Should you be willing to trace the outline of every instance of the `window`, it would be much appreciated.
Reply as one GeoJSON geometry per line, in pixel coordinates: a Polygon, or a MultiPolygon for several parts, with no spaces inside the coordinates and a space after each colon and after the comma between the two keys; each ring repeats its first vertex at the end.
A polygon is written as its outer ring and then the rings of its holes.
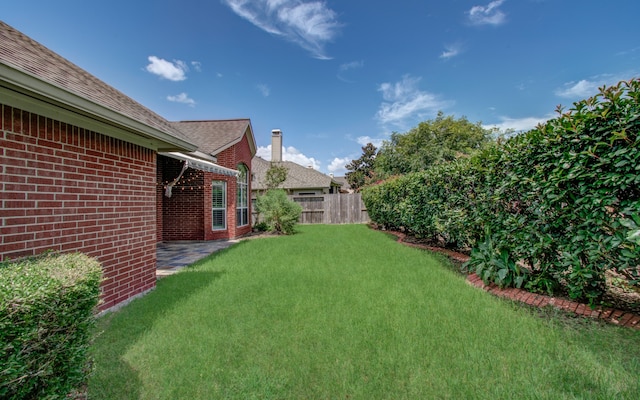
{"type": "Polygon", "coordinates": [[[226,215],[227,211],[226,202],[226,182],[222,181],[212,181],[212,230],[222,230],[226,229],[226,215]]]}
{"type": "Polygon", "coordinates": [[[236,212],[237,226],[245,226],[249,224],[248,211],[248,198],[249,194],[248,187],[248,168],[243,164],[238,165],[238,170],[240,173],[237,179],[237,207],[236,212]]]}

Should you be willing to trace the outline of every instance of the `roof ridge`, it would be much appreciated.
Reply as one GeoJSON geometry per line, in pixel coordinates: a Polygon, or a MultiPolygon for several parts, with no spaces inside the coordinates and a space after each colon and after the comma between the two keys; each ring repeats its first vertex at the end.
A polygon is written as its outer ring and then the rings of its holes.
{"type": "Polygon", "coordinates": [[[218,122],[245,121],[250,121],[250,118],[231,118],[229,119],[215,119],[195,120],[188,120],[172,121],[169,122],[173,123],[187,123],[208,122],[218,122]]]}

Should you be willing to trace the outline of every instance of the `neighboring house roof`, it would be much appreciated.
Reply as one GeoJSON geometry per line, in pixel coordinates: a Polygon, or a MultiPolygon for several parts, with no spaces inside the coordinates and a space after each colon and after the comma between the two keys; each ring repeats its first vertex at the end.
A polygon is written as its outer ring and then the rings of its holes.
{"type": "Polygon", "coordinates": [[[16,107],[54,118],[59,116],[60,110],[72,120],[83,126],[148,147],[166,151],[192,151],[196,148],[185,135],[162,117],[87,72],[54,52],[6,24],[0,20],[0,96],[11,98],[16,107]],[[105,125],[119,128],[117,131],[100,129],[105,125]]]}
{"type": "Polygon", "coordinates": [[[252,160],[252,173],[254,177],[252,184],[252,189],[257,190],[263,190],[267,189],[265,181],[267,170],[273,165],[286,167],[288,171],[286,180],[280,187],[284,189],[308,189],[337,187],[341,186],[329,176],[309,167],[304,167],[293,162],[287,161],[274,162],[268,161],[256,156],[252,160]]]}
{"type": "Polygon", "coordinates": [[[171,125],[185,134],[191,142],[195,143],[198,147],[198,151],[209,155],[214,156],[226,149],[240,142],[245,135],[248,135],[250,149],[253,156],[257,150],[250,119],[233,119],[231,120],[220,120],[188,121],[172,122],[171,125]]]}
{"type": "Polygon", "coordinates": [[[336,182],[340,185],[342,190],[352,190],[350,185],[346,178],[346,176],[341,176],[339,177],[335,177],[333,178],[335,182],[336,182]]]}

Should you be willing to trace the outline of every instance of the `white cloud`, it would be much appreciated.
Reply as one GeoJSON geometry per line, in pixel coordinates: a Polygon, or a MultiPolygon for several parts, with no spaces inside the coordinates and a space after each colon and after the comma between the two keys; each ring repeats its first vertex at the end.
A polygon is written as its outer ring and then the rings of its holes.
{"type": "Polygon", "coordinates": [[[364,67],[364,61],[351,61],[353,62],[344,63],[340,65],[338,75],[337,75],[339,79],[345,82],[351,83],[354,82],[345,76],[349,75],[349,71],[360,69],[364,67]]]}
{"type": "Polygon", "coordinates": [[[381,147],[384,140],[387,140],[387,138],[373,138],[369,136],[361,136],[356,139],[356,142],[363,146],[365,146],[369,143],[373,144],[378,150],[381,147]]]}
{"type": "Polygon", "coordinates": [[[168,101],[186,104],[192,107],[194,107],[196,103],[193,99],[189,98],[187,94],[188,93],[184,93],[184,92],[174,96],[169,95],[167,98],[168,101]]]}
{"type": "MultiPolygon", "coordinates": [[[[284,161],[290,161],[306,167],[310,166],[319,171],[321,163],[313,157],[309,157],[300,152],[299,150],[292,146],[287,147],[283,146],[282,151],[282,156],[284,161]]],[[[256,155],[268,161],[272,160],[271,159],[271,145],[266,146],[259,146],[257,150],[256,155]]]]}
{"type": "Polygon", "coordinates": [[[256,153],[256,156],[263,158],[265,160],[270,161],[271,159],[271,145],[267,145],[269,146],[258,146],[256,153]]]}
{"type": "Polygon", "coordinates": [[[445,49],[440,56],[440,58],[445,59],[449,59],[458,55],[461,53],[461,46],[458,44],[452,44],[450,45],[445,45],[445,49]]]}
{"type": "Polygon", "coordinates": [[[268,85],[264,84],[259,84],[258,83],[257,88],[261,93],[263,96],[264,97],[268,97],[270,94],[270,89],[268,85]]]}
{"type": "Polygon", "coordinates": [[[473,6],[468,12],[470,22],[475,25],[500,25],[506,22],[506,14],[498,8],[503,4],[505,0],[495,0],[484,6],[473,6]]]}
{"type": "Polygon", "coordinates": [[[599,93],[599,88],[605,86],[612,86],[623,80],[626,80],[633,76],[638,75],[637,71],[629,71],[629,72],[618,74],[602,74],[593,76],[589,78],[565,83],[562,87],[555,90],[554,94],[558,96],[574,100],[585,99],[593,96],[599,93]]]}
{"type": "Polygon", "coordinates": [[[202,71],[202,66],[201,62],[197,61],[193,61],[192,60],[191,65],[195,71],[200,72],[202,71]]]}
{"type": "Polygon", "coordinates": [[[512,118],[504,116],[500,117],[501,122],[496,124],[490,124],[484,125],[485,129],[497,128],[504,131],[512,130],[516,132],[522,132],[530,130],[534,128],[539,124],[543,123],[555,117],[555,116],[551,114],[543,117],[534,117],[512,118]]]}
{"type": "Polygon", "coordinates": [[[188,70],[188,66],[184,61],[178,60],[171,62],[155,56],[149,56],[148,59],[150,63],[146,66],[146,70],[151,73],[172,81],[181,81],[186,79],[186,73],[188,70]]]}
{"type": "Polygon", "coordinates": [[[298,45],[311,53],[315,58],[328,59],[323,47],[336,36],[340,25],[337,21],[337,14],[322,1],[296,0],[223,0],[236,14],[268,33],[281,37],[298,45]]]}
{"type": "Polygon", "coordinates": [[[633,55],[640,51],[640,46],[626,50],[622,51],[621,51],[615,54],[617,56],[622,56],[633,55]]]}
{"type": "Polygon", "coordinates": [[[565,84],[562,89],[557,89],[555,92],[556,95],[560,97],[571,98],[587,98],[592,96],[596,94],[598,89],[598,83],[593,81],[581,80],[577,82],[570,82],[565,84]]]}
{"type": "Polygon", "coordinates": [[[419,90],[417,86],[421,79],[405,75],[401,81],[394,83],[384,83],[379,86],[378,91],[382,92],[384,102],[380,106],[376,116],[379,122],[385,125],[390,124],[398,127],[405,128],[407,123],[417,122],[416,119],[420,119],[430,114],[434,114],[438,111],[451,105],[452,102],[440,100],[436,95],[419,90]]]}
{"type": "Polygon", "coordinates": [[[621,81],[630,79],[631,77],[638,76],[639,74],[638,70],[629,70],[624,72],[615,74],[601,74],[592,76],[587,79],[583,79],[578,81],[573,81],[563,84],[562,87],[555,90],[554,94],[558,96],[574,100],[586,99],[599,93],[599,88],[604,86],[609,87],[617,84],[621,81]]]}
{"type": "Polygon", "coordinates": [[[354,61],[350,62],[341,64],[339,68],[341,72],[344,72],[349,70],[362,68],[364,65],[364,61],[354,61]]]}
{"type": "Polygon", "coordinates": [[[344,157],[340,158],[336,156],[330,163],[327,168],[329,172],[334,174],[334,176],[340,176],[346,174],[347,171],[346,166],[347,164],[351,163],[352,159],[348,157],[344,157]]]}

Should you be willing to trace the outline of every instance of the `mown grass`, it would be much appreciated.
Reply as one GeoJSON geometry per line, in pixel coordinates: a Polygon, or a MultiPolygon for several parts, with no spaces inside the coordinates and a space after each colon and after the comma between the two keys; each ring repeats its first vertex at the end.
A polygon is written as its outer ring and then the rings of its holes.
{"type": "Polygon", "coordinates": [[[297,235],[246,241],[214,255],[173,276],[159,280],[157,290],[121,310],[103,317],[98,325],[102,332],[94,344],[95,371],[89,383],[89,397],[95,399],[431,399],[612,399],[637,399],[640,392],[640,335],[638,331],[584,321],[567,323],[561,318],[547,316],[494,297],[467,284],[464,279],[428,253],[396,243],[393,238],[361,225],[339,226],[301,226],[297,235]]]}

